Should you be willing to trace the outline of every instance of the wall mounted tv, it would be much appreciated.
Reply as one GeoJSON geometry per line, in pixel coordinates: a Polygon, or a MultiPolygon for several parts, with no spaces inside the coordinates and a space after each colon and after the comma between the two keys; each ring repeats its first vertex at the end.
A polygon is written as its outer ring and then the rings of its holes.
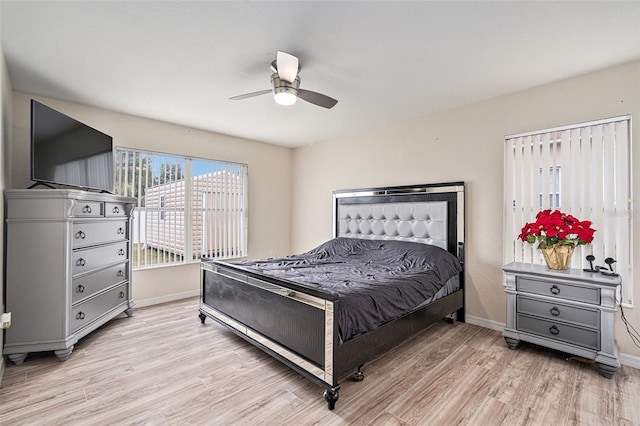
{"type": "Polygon", "coordinates": [[[31,179],[39,184],[53,184],[113,192],[113,158],[112,137],[105,134],[32,99],[31,104],[31,179]]]}

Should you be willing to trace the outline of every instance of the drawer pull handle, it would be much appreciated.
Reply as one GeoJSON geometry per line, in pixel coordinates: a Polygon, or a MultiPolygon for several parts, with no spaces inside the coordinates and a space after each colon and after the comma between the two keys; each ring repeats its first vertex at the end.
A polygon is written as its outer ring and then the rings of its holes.
{"type": "Polygon", "coordinates": [[[125,254],[125,250],[124,249],[120,249],[119,251],[118,249],[118,255],[123,255],[125,254]]]}
{"type": "Polygon", "coordinates": [[[553,325],[555,326],[553,326],[549,328],[549,332],[554,335],[558,335],[560,332],[557,326],[553,325]]]}
{"type": "Polygon", "coordinates": [[[81,311],[77,313],[76,318],[76,319],[81,320],[85,319],[85,313],[81,311]]]}
{"type": "Polygon", "coordinates": [[[80,293],[84,293],[85,289],[85,288],[86,287],[81,284],[77,286],[77,292],[80,293]]]}
{"type": "Polygon", "coordinates": [[[124,277],[124,271],[120,270],[117,273],[117,277],[124,277]]]}
{"type": "Polygon", "coordinates": [[[83,231],[78,231],[76,234],[75,238],[78,239],[78,238],[81,239],[85,239],[86,235],[83,231]]]}
{"type": "Polygon", "coordinates": [[[119,207],[115,206],[112,211],[114,214],[118,214],[120,211],[119,207]]]}
{"type": "Polygon", "coordinates": [[[550,309],[550,311],[551,315],[555,316],[559,316],[560,314],[560,310],[556,307],[554,305],[554,307],[550,309]]]}
{"type": "Polygon", "coordinates": [[[121,299],[125,297],[125,293],[122,291],[120,292],[119,293],[119,298],[121,298],[121,299]]]}
{"type": "Polygon", "coordinates": [[[77,260],[76,265],[81,266],[85,266],[86,262],[83,258],[81,258],[77,260]]]}
{"type": "Polygon", "coordinates": [[[85,205],[82,210],[83,214],[84,213],[90,214],[92,211],[91,207],[89,205],[85,205]]]}
{"type": "Polygon", "coordinates": [[[554,285],[550,288],[550,292],[555,295],[561,294],[560,293],[560,288],[559,288],[555,285],[554,285]]]}
{"type": "Polygon", "coordinates": [[[118,227],[117,234],[120,235],[124,234],[124,230],[121,226],[119,229],[118,227]]]}

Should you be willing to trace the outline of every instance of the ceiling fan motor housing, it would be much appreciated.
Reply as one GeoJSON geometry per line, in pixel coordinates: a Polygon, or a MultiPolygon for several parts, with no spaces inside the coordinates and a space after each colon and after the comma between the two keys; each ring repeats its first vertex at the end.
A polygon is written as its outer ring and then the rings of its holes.
{"type": "Polygon", "coordinates": [[[273,73],[271,76],[271,81],[273,89],[273,94],[284,93],[289,93],[297,96],[297,92],[300,84],[300,79],[298,75],[292,83],[290,83],[281,79],[277,73],[273,73]]]}

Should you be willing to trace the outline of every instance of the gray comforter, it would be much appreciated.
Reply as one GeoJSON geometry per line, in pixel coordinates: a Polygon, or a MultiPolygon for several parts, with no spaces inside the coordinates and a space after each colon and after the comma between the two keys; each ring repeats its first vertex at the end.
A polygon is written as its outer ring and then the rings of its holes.
{"type": "Polygon", "coordinates": [[[306,253],[282,258],[233,262],[238,265],[269,275],[320,288],[339,296],[338,320],[340,335],[343,341],[376,328],[384,323],[412,310],[434,294],[452,277],[461,272],[461,266],[455,256],[438,247],[410,242],[335,238],[306,253]]]}

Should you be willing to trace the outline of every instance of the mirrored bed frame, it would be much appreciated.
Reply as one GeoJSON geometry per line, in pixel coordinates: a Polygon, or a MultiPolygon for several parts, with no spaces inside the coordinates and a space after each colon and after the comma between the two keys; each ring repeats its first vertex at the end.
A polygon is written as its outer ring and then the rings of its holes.
{"type": "Polygon", "coordinates": [[[203,260],[201,264],[201,296],[199,314],[202,325],[209,317],[324,388],[324,397],[330,410],[334,409],[339,393],[339,379],[352,374],[355,380],[363,380],[362,365],[413,336],[440,319],[464,321],[464,182],[338,191],[333,192],[333,219],[334,237],[396,240],[409,241],[440,246],[455,255],[463,267],[458,279],[458,289],[424,306],[417,308],[366,333],[342,342],[338,331],[337,312],[341,308],[338,295],[291,281],[273,277],[228,262],[203,260]]]}

